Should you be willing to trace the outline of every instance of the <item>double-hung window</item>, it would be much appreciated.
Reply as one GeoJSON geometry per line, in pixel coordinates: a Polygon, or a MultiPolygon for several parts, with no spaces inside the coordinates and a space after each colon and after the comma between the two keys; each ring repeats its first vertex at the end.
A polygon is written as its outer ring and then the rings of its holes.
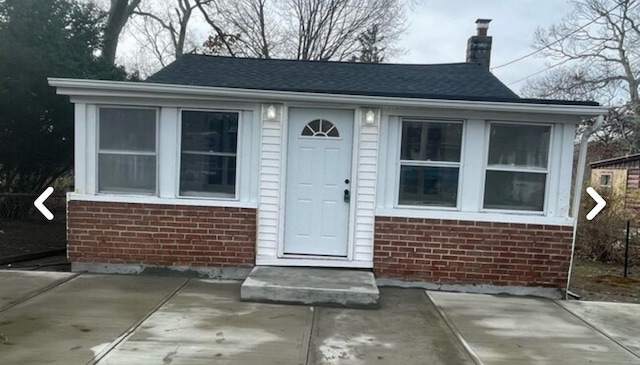
{"type": "Polygon", "coordinates": [[[484,209],[531,211],[544,212],[545,192],[548,172],[551,126],[544,126],[516,124],[490,123],[489,128],[489,145],[484,194],[484,209]]]}
{"type": "Polygon", "coordinates": [[[400,175],[398,205],[449,207],[457,207],[463,124],[462,122],[428,121],[406,119],[402,121],[401,144],[400,175]]]}
{"type": "Polygon", "coordinates": [[[227,198],[236,198],[236,176],[239,114],[235,112],[190,111],[186,110],[182,112],[181,125],[180,196],[218,197],[227,198]]]}
{"type": "Polygon", "coordinates": [[[99,112],[98,184],[98,191],[108,193],[125,193],[151,195],[156,194],[156,174],[157,170],[156,155],[156,109],[132,108],[100,107],[99,112]]]}

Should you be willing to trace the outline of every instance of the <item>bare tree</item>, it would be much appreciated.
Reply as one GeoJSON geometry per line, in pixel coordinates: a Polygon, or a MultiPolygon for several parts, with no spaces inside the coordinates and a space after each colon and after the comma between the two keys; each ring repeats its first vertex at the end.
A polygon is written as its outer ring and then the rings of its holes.
{"type": "Polygon", "coordinates": [[[134,26],[140,37],[139,44],[151,51],[163,67],[168,60],[172,60],[181,56],[184,52],[188,42],[189,30],[189,24],[192,19],[193,12],[197,7],[196,0],[156,0],[146,2],[145,7],[139,6],[134,10],[134,15],[138,16],[139,20],[134,26]]]}
{"type": "Polygon", "coordinates": [[[640,34],[640,0],[575,0],[573,11],[559,23],[545,30],[539,29],[535,36],[535,47],[543,49],[543,54],[559,62],[563,66],[543,76],[528,82],[523,91],[526,96],[558,97],[568,99],[585,98],[594,99],[613,108],[608,119],[609,123],[608,127],[614,138],[623,140],[631,153],[640,150],[640,132],[638,116],[640,115],[640,34]]]}
{"type": "Polygon", "coordinates": [[[101,56],[104,61],[110,64],[114,63],[120,35],[125,25],[136,7],[140,4],[141,0],[111,0],[108,15],[107,22],[105,26],[101,56]]]}
{"type": "Polygon", "coordinates": [[[383,42],[380,47],[387,49],[387,54],[398,48],[393,46],[405,28],[407,1],[399,0],[219,0],[207,5],[201,4],[199,8],[215,32],[212,41],[214,53],[223,53],[228,55],[267,58],[275,57],[306,60],[349,60],[360,51],[359,37],[369,29],[376,26],[383,42]]]}

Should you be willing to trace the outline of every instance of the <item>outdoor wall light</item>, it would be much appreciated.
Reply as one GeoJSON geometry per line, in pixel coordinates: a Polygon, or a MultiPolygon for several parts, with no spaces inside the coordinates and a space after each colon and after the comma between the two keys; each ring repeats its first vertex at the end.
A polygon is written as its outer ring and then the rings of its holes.
{"type": "Polygon", "coordinates": [[[364,117],[364,124],[370,126],[374,125],[377,123],[378,115],[377,111],[373,109],[369,109],[365,112],[364,117]]]}
{"type": "Polygon", "coordinates": [[[277,111],[275,106],[273,105],[269,105],[266,112],[267,116],[267,119],[271,120],[275,120],[277,115],[277,111]]]}

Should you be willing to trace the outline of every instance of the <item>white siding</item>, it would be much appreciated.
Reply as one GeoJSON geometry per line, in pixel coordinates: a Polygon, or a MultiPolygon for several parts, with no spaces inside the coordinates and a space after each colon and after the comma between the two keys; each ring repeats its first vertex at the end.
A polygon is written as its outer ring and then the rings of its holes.
{"type": "Polygon", "coordinates": [[[179,179],[177,167],[179,163],[178,138],[178,134],[179,124],[178,126],[179,114],[177,108],[161,108],[160,113],[158,152],[158,175],[159,183],[158,185],[160,198],[176,198],[178,189],[178,183],[179,179]]]}
{"type": "Polygon", "coordinates": [[[261,122],[259,171],[258,218],[257,247],[257,261],[268,261],[277,259],[278,247],[280,234],[279,230],[280,224],[280,202],[284,198],[281,193],[280,185],[282,168],[281,164],[282,160],[283,128],[282,107],[280,107],[275,120],[267,120],[266,115],[266,109],[269,105],[262,105],[261,122]]]}
{"type": "Polygon", "coordinates": [[[87,115],[87,108],[86,104],[79,103],[75,104],[74,143],[74,166],[75,192],[82,194],[86,193],[87,169],[87,125],[86,121],[87,115]]]}
{"type": "MultiPolygon", "coordinates": [[[[379,141],[379,133],[380,119],[373,125],[362,124],[358,130],[357,126],[354,130],[359,131],[356,144],[353,148],[357,148],[357,156],[355,168],[357,172],[356,177],[357,183],[355,216],[354,223],[354,243],[353,260],[372,263],[373,259],[374,225],[375,201],[376,180],[378,167],[379,141]]],[[[360,118],[356,118],[356,123],[358,123],[360,118]]]]}

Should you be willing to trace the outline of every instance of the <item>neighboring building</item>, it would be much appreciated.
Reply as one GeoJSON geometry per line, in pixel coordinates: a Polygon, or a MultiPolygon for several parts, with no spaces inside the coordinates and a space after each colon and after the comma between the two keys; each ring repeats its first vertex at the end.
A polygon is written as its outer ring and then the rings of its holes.
{"type": "MultiPolygon", "coordinates": [[[[253,265],[310,266],[372,269],[378,277],[441,284],[489,284],[499,286],[565,288],[572,247],[574,218],[570,216],[571,177],[575,127],[582,118],[601,114],[605,110],[591,102],[521,99],[490,73],[488,62],[432,65],[374,64],[254,59],[185,55],[142,83],[85,80],[51,79],[59,94],[70,95],[75,107],[75,192],[68,194],[68,255],[74,270],[125,272],[151,266],[196,270],[210,275],[243,276],[253,265]]],[[[469,58],[487,57],[486,21],[480,21],[476,40],[482,41],[481,54],[469,58]]]]}
{"type": "Polygon", "coordinates": [[[625,208],[634,209],[640,209],[640,153],[597,161],[590,164],[591,170],[591,186],[597,189],[611,189],[611,192],[617,196],[621,197],[625,208]]]}

